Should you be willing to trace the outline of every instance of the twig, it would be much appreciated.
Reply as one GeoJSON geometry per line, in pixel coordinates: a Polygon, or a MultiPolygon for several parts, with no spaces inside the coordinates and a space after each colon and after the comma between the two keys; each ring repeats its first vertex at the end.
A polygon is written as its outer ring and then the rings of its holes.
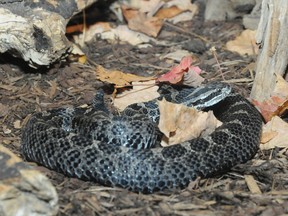
{"type": "Polygon", "coordinates": [[[216,49],[214,46],[210,48],[210,50],[214,57],[217,63],[217,65],[218,67],[223,80],[225,80],[225,77],[224,77],[222,69],[217,57],[217,54],[216,49]]]}

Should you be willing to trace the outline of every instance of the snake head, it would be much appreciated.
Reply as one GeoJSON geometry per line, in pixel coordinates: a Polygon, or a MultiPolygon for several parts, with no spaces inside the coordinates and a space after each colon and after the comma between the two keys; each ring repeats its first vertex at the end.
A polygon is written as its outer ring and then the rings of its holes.
{"type": "Polygon", "coordinates": [[[232,89],[232,87],[228,84],[220,82],[212,82],[208,84],[197,88],[188,95],[187,94],[186,100],[184,104],[188,106],[193,106],[197,109],[201,110],[205,108],[210,107],[218,103],[224,99],[231,93],[232,89]]]}

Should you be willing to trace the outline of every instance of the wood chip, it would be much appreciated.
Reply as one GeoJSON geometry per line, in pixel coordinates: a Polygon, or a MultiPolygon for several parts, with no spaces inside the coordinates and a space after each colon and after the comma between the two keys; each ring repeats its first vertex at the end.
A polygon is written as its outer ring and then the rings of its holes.
{"type": "Polygon", "coordinates": [[[262,193],[256,181],[252,175],[244,175],[245,180],[248,187],[251,193],[256,194],[262,194],[262,193]]]}

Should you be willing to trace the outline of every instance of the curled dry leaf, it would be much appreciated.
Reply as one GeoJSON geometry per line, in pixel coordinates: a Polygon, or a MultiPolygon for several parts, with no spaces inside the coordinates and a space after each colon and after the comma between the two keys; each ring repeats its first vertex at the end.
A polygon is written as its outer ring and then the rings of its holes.
{"type": "Polygon", "coordinates": [[[173,7],[166,8],[162,8],[154,15],[157,17],[161,19],[170,18],[174,17],[179,14],[183,12],[184,11],[175,6],[171,6],[173,7]]]}
{"type": "Polygon", "coordinates": [[[132,8],[125,5],[121,5],[121,7],[122,13],[124,17],[127,20],[125,21],[129,21],[131,19],[135,18],[139,13],[139,9],[133,8],[132,6],[132,8]]]}
{"type": "Polygon", "coordinates": [[[184,74],[183,81],[183,83],[182,84],[187,86],[196,87],[200,86],[204,81],[205,79],[199,75],[201,73],[201,69],[198,67],[191,67],[188,72],[184,74]]]}
{"type": "Polygon", "coordinates": [[[160,57],[160,59],[171,59],[177,62],[181,62],[182,59],[187,56],[191,56],[192,60],[192,63],[196,58],[196,56],[195,56],[190,52],[186,50],[181,49],[177,49],[175,52],[171,52],[160,57]]]}
{"type": "Polygon", "coordinates": [[[195,4],[191,4],[191,0],[177,1],[172,1],[164,3],[163,1],[157,0],[152,0],[148,1],[142,0],[137,1],[131,1],[121,5],[121,11],[127,22],[130,29],[141,32],[150,36],[157,37],[163,25],[165,19],[169,18],[172,19],[184,12],[186,12],[186,16],[178,17],[176,22],[191,20],[198,10],[198,8],[195,4]],[[187,16],[187,12],[189,13],[187,16]]]}
{"type": "Polygon", "coordinates": [[[198,75],[200,74],[202,70],[198,67],[196,66],[192,66],[192,64],[193,60],[191,56],[186,56],[181,60],[180,64],[174,67],[168,72],[164,74],[157,79],[158,82],[168,82],[172,84],[176,84],[182,82],[182,84],[196,87],[204,81],[204,80],[205,79],[198,75]],[[186,73],[186,78],[183,77],[186,73]]]}
{"type": "Polygon", "coordinates": [[[97,65],[96,70],[96,75],[97,79],[101,80],[101,81],[110,83],[116,85],[116,88],[128,86],[130,86],[132,82],[141,81],[146,81],[153,80],[154,83],[155,78],[153,77],[144,77],[126,73],[116,70],[110,70],[112,71],[107,70],[103,67],[101,65],[97,65]]]}
{"type": "Polygon", "coordinates": [[[180,0],[182,1],[176,0],[171,0],[173,1],[168,1],[164,4],[162,8],[158,10],[155,16],[162,19],[168,19],[168,20],[173,22],[174,23],[185,21],[192,20],[192,19],[197,12],[198,14],[198,7],[196,4],[192,4],[190,0],[180,0]]]}
{"type": "Polygon", "coordinates": [[[156,11],[164,4],[162,0],[132,0],[128,1],[124,1],[126,2],[124,3],[127,7],[136,9],[143,13],[151,13],[151,11],[156,11]]]}
{"type": "Polygon", "coordinates": [[[271,120],[273,116],[275,116],[276,113],[279,106],[280,107],[284,102],[285,101],[281,98],[277,96],[271,96],[270,98],[261,102],[254,100],[252,100],[253,104],[259,109],[262,115],[265,120],[265,122],[267,122],[271,120]]]}
{"type": "Polygon", "coordinates": [[[266,122],[267,122],[274,116],[281,115],[284,111],[288,109],[288,85],[286,81],[280,75],[276,74],[276,84],[270,98],[261,102],[259,101],[254,100],[252,101],[259,109],[266,122]]]}
{"type": "Polygon", "coordinates": [[[160,76],[157,80],[159,82],[168,82],[172,84],[174,84],[179,83],[182,79],[184,75],[184,73],[188,72],[189,68],[190,67],[192,63],[192,59],[191,56],[187,56],[183,58],[182,59],[179,65],[175,66],[168,72],[160,76]]]}
{"type": "Polygon", "coordinates": [[[258,46],[256,45],[255,34],[256,36],[256,31],[251,30],[247,29],[248,30],[245,30],[237,37],[233,40],[227,42],[226,45],[226,46],[229,51],[236,52],[242,55],[248,54],[249,55],[254,55],[258,53],[258,46]]]}
{"type": "Polygon", "coordinates": [[[157,37],[163,25],[163,20],[160,19],[156,17],[147,17],[145,14],[139,13],[137,16],[132,19],[131,18],[128,22],[128,27],[133,30],[136,31],[138,31],[148,35],[148,36],[157,37]]]}
{"type": "Polygon", "coordinates": [[[167,1],[166,5],[168,6],[166,7],[170,7],[175,6],[184,11],[188,11],[187,10],[194,12],[198,10],[198,6],[196,4],[192,4],[191,1],[192,0],[180,0],[182,1],[176,0],[170,0],[172,1],[167,1]]]}
{"type": "Polygon", "coordinates": [[[206,112],[199,111],[192,107],[188,107],[180,104],[175,104],[168,102],[164,100],[158,102],[159,104],[160,115],[159,128],[160,130],[165,136],[161,143],[162,146],[172,145],[192,139],[201,136],[206,136],[215,130],[215,128],[221,125],[221,122],[217,120],[212,111],[206,112]]]}
{"type": "Polygon", "coordinates": [[[147,16],[147,14],[134,9],[129,8],[123,4],[122,8],[123,14],[128,23],[128,27],[133,30],[141,32],[150,36],[156,37],[160,31],[163,25],[163,20],[156,17],[147,16]]]}
{"type": "Polygon", "coordinates": [[[195,14],[195,13],[189,11],[185,12],[178,14],[178,15],[168,19],[166,20],[174,24],[176,24],[180,22],[184,22],[187,21],[192,20],[195,14]]]}
{"type": "Polygon", "coordinates": [[[180,0],[182,1],[176,0],[171,0],[173,1],[169,1],[166,3],[167,7],[176,7],[183,11],[180,13],[173,17],[171,17],[167,20],[175,24],[179,22],[182,22],[192,20],[194,16],[198,13],[199,10],[198,5],[194,4],[192,4],[190,0],[180,0]]]}
{"type": "Polygon", "coordinates": [[[154,41],[155,43],[155,39],[139,32],[133,31],[129,29],[126,25],[120,25],[115,28],[116,29],[111,29],[110,31],[104,32],[100,35],[102,39],[109,40],[113,41],[118,40],[122,41],[127,42],[132,45],[138,45],[143,43],[147,43],[150,41],[154,41]]]}
{"type": "Polygon", "coordinates": [[[154,99],[159,97],[160,95],[157,91],[159,86],[155,85],[155,80],[150,80],[152,81],[138,82],[134,82],[132,83],[133,87],[133,89],[128,91],[128,90],[116,96],[114,100],[114,106],[117,108],[121,111],[122,111],[128,106],[133,103],[146,102],[154,99]]]}
{"type": "Polygon", "coordinates": [[[271,149],[277,147],[288,148],[287,134],[288,128],[288,124],[279,117],[275,116],[263,127],[263,131],[262,133],[260,149],[264,150],[271,149]]]}

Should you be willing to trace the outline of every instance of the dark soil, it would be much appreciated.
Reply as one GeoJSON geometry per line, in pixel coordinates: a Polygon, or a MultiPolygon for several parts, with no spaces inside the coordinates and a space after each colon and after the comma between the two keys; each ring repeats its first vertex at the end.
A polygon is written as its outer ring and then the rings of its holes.
{"type": "MultiPolygon", "coordinates": [[[[259,151],[254,159],[223,174],[191,183],[187,189],[147,195],[130,192],[124,189],[107,187],[94,183],[69,178],[40,166],[32,164],[51,179],[59,194],[59,215],[87,215],[206,215],[281,215],[288,214],[288,181],[287,152],[280,148],[265,152],[259,151]],[[262,193],[254,193],[246,179],[249,175],[253,177],[262,193]]],[[[250,71],[246,69],[248,64],[255,62],[256,56],[242,56],[225,50],[225,43],[239,34],[244,29],[239,21],[227,22],[216,22],[204,23],[201,13],[192,21],[175,25],[166,23],[157,40],[169,41],[167,46],[152,44],[147,48],[140,48],[126,44],[117,43],[112,44],[98,38],[83,49],[90,60],[108,69],[115,69],[140,75],[148,76],[166,72],[177,63],[158,58],[160,55],[181,49],[185,49],[196,54],[198,58],[197,64],[204,70],[203,76],[209,80],[224,80],[230,82],[237,91],[248,98],[252,84],[250,71]],[[218,60],[221,64],[221,74],[215,58],[209,50],[212,46],[216,47],[218,60]]],[[[96,79],[92,65],[82,65],[78,63],[68,62],[55,64],[50,69],[44,68],[35,70],[27,67],[25,63],[8,55],[1,55],[0,60],[0,113],[0,139],[8,148],[21,157],[20,148],[21,127],[25,122],[27,116],[34,112],[62,106],[90,104],[97,89],[107,84],[103,83],[96,79]]]]}

